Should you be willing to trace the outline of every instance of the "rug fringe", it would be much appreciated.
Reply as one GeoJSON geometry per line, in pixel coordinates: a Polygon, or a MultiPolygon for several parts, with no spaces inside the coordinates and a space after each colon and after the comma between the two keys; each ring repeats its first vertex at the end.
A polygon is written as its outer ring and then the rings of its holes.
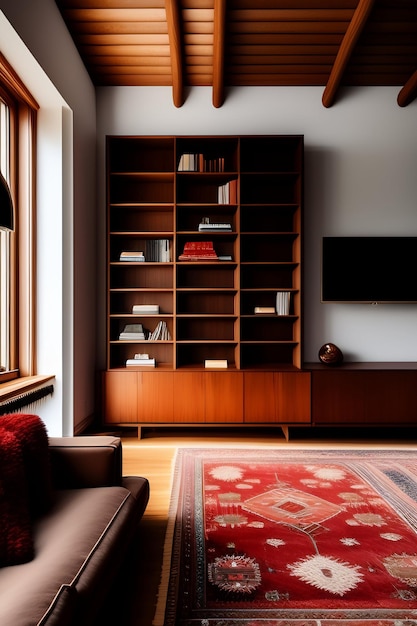
{"type": "Polygon", "coordinates": [[[181,469],[177,464],[178,449],[177,447],[172,462],[171,471],[170,500],[167,524],[165,535],[163,553],[161,574],[154,617],[152,622],[153,626],[164,626],[166,605],[170,578],[173,543],[178,499],[180,484],[179,476],[181,469]]]}

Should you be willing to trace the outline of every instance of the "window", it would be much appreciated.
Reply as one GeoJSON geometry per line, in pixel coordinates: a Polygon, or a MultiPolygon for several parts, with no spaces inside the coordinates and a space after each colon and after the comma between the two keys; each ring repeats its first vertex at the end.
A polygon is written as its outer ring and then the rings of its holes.
{"type": "Polygon", "coordinates": [[[19,78],[0,53],[0,169],[10,188],[14,203],[15,213],[15,232],[0,230],[0,384],[13,379],[35,375],[35,286],[34,282],[35,262],[34,242],[35,216],[35,190],[34,186],[36,121],[37,104],[19,78]]]}
{"type": "MultiPolygon", "coordinates": [[[[0,229],[0,374],[11,372],[12,361],[11,356],[11,331],[10,327],[11,317],[10,313],[12,309],[11,304],[11,287],[10,283],[11,273],[11,232],[0,229]]],[[[10,108],[6,102],[0,98],[0,171],[10,187],[10,160],[11,156],[10,152],[11,112],[10,108]]]]}

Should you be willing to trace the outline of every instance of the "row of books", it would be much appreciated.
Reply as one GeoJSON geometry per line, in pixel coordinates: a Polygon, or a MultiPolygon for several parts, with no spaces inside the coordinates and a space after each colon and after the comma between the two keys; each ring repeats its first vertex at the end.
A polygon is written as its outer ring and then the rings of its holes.
{"type": "Polygon", "coordinates": [[[170,247],[170,240],[166,239],[153,239],[144,241],[145,246],[145,250],[122,251],[120,254],[119,260],[123,262],[145,262],[145,260],[149,262],[170,262],[171,258],[170,247]]]}
{"type": "Polygon", "coordinates": [[[152,341],[161,340],[171,340],[171,335],[165,321],[160,321],[153,332],[152,332],[148,338],[148,340],[152,341]]]}
{"type": "Polygon", "coordinates": [[[209,157],[205,157],[203,153],[185,153],[181,155],[178,167],[178,171],[214,172],[225,172],[225,161],[224,157],[217,157],[213,158],[209,157]]]}
{"type": "Polygon", "coordinates": [[[146,260],[150,262],[170,262],[171,258],[170,251],[170,241],[167,239],[156,239],[154,240],[147,240],[145,246],[145,252],[146,260]]]}
{"type": "Polygon", "coordinates": [[[228,182],[218,187],[218,204],[237,204],[237,180],[235,179],[228,182]]]}
{"type": "Polygon", "coordinates": [[[165,321],[159,321],[154,331],[152,332],[144,328],[142,324],[138,323],[134,324],[126,324],[123,331],[119,335],[119,340],[136,341],[142,341],[171,340],[171,335],[165,321]]]}
{"type": "Polygon", "coordinates": [[[276,311],[277,315],[290,315],[291,292],[287,291],[279,291],[276,295],[276,311]]]}

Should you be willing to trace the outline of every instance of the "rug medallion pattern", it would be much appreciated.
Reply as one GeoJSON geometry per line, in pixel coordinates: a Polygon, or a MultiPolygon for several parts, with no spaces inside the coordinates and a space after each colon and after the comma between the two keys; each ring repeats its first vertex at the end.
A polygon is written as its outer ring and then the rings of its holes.
{"type": "Polygon", "coordinates": [[[417,450],[380,450],[242,449],[184,449],[178,451],[173,493],[172,515],[174,520],[171,565],[164,626],[360,626],[417,626],[417,450]]]}

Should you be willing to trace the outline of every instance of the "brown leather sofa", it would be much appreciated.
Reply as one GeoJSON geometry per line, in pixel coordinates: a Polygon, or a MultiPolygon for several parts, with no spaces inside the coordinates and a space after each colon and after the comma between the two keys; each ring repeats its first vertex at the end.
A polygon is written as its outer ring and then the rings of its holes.
{"type": "Polygon", "coordinates": [[[6,626],[84,626],[93,624],[107,598],[128,549],[135,537],[149,498],[149,483],[144,477],[122,477],[122,446],[119,438],[109,436],[49,438],[50,465],[52,476],[52,504],[47,511],[33,521],[34,558],[22,563],[0,567],[0,624],[6,626]]]}

